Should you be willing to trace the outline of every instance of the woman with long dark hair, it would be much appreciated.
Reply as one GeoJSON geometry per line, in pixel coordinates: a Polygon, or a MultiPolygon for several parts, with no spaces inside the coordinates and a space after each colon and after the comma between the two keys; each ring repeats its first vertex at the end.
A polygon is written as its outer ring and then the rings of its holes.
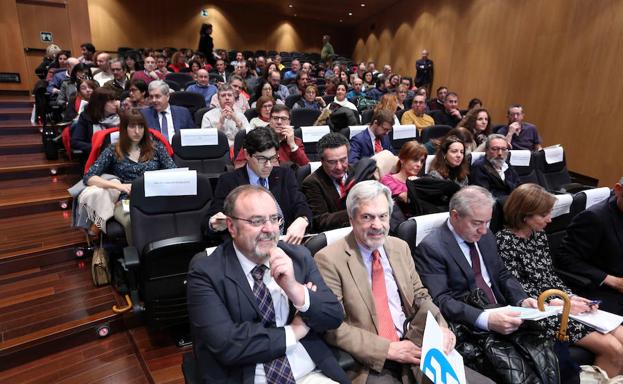
{"type": "Polygon", "coordinates": [[[456,127],[463,127],[469,130],[473,135],[478,147],[485,142],[489,134],[491,134],[491,121],[489,112],[483,108],[477,108],[469,111],[456,127]]]}
{"type": "Polygon", "coordinates": [[[71,134],[71,148],[82,150],[85,158],[88,156],[91,150],[91,140],[94,132],[108,128],[114,127],[118,127],[120,122],[118,112],[120,103],[115,97],[114,91],[108,88],[100,87],[95,90],[91,95],[89,103],[85,109],[79,116],[78,121],[71,134]]]}
{"type": "Polygon", "coordinates": [[[82,182],[89,187],[82,192],[79,198],[80,207],[85,209],[91,220],[99,229],[103,229],[107,220],[113,216],[125,227],[127,241],[131,245],[130,219],[128,213],[124,212],[121,200],[126,199],[131,193],[131,185],[134,180],[142,175],[147,171],[175,168],[175,164],[160,141],[154,140],[148,130],[146,122],[141,112],[137,109],[131,109],[121,115],[121,121],[118,141],[104,149],[85,175],[82,182]],[[111,180],[100,177],[104,174],[114,175],[118,178],[111,180]]]}
{"type": "Polygon", "coordinates": [[[441,143],[434,159],[431,163],[429,175],[435,178],[449,180],[453,181],[461,187],[467,186],[469,183],[468,177],[469,173],[469,165],[466,159],[465,152],[465,145],[462,140],[455,136],[447,136],[441,143]]]}

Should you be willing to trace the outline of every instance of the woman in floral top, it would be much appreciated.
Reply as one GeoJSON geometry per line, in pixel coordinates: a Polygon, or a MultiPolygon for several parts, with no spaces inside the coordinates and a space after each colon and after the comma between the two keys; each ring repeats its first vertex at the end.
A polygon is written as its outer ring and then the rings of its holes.
{"type": "Polygon", "coordinates": [[[85,208],[90,219],[101,229],[105,228],[106,221],[113,216],[125,227],[127,242],[131,244],[130,222],[128,213],[124,212],[121,200],[126,199],[131,193],[131,185],[134,180],[142,175],[147,171],[175,168],[175,164],[160,141],[154,140],[151,135],[146,132],[147,125],[143,116],[138,109],[133,109],[121,116],[121,123],[119,131],[119,140],[102,151],[95,163],[90,167],[83,179],[84,184],[89,186],[79,196],[80,206],[85,208]],[[114,175],[118,179],[107,179],[100,176],[104,174],[114,175]]]}
{"type": "MultiPolygon", "coordinates": [[[[591,301],[574,295],[556,274],[553,268],[546,235],[544,229],[551,220],[551,212],[556,200],[554,196],[545,191],[541,186],[534,184],[523,184],[513,191],[504,205],[504,214],[507,227],[496,234],[499,252],[509,271],[519,280],[529,297],[537,297],[545,290],[553,288],[563,290],[571,296],[571,314],[597,311],[597,305],[591,305],[591,301]]],[[[569,319],[568,334],[572,343],[589,350],[595,354],[595,364],[605,370],[611,378],[623,372],[623,327],[620,326],[608,334],[602,334],[579,322],[569,319]]],[[[542,319],[548,337],[554,337],[559,328],[559,316],[542,319]]],[[[561,299],[555,299],[550,302],[551,305],[562,305],[561,299]]]]}

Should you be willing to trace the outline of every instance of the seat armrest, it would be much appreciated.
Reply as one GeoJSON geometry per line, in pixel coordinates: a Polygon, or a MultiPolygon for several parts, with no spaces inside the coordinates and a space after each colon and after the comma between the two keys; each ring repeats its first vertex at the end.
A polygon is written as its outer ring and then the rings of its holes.
{"type": "Polygon", "coordinates": [[[353,369],[356,363],[353,357],[348,353],[343,350],[336,347],[330,347],[340,367],[345,371],[353,369]]]}
{"type": "Polygon", "coordinates": [[[173,246],[180,247],[201,247],[206,248],[206,244],[204,238],[199,234],[195,235],[191,235],[174,237],[156,241],[146,244],[143,249],[142,255],[146,255],[152,253],[160,251],[173,246]]]}
{"type": "Polygon", "coordinates": [[[580,288],[585,288],[591,285],[591,281],[587,278],[582,276],[559,269],[555,269],[555,271],[560,277],[564,282],[573,287],[580,288]]]}
{"type": "Polygon", "coordinates": [[[125,267],[129,270],[135,269],[140,265],[140,261],[138,253],[138,251],[136,247],[130,246],[123,248],[123,255],[124,263],[125,267]]]}

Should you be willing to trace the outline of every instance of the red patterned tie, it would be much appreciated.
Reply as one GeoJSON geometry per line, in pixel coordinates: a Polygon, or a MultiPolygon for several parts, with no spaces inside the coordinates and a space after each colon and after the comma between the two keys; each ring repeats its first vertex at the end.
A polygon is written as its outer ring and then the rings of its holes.
{"type": "Polygon", "coordinates": [[[383,337],[391,341],[398,341],[398,337],[394,326],[389,307],[384,275],[384,273],[380,258],[380,254],[378,250],[374,250],[372,253],[372,272],[371,276],[372,284],[372,291],[375,303],[379,327],[378,332],[379,336],[383,337]]]}
{"type": "Polygon", "coordinates": [[[484,279],[482,275],[481,270],[480,258],[474,242],[464,242],[468,245],[470,252],[470,256],[472,263],[472,268],[474,272],[476,286],[482,290],[486,295],[488,299],[490,304],[495,304],[496,302],[495,296],[491,288],[487,284],[484,279]]]}
{"type": "Polygon", "coordinates": [[[375,141],[374,152],[377,153],[381,152],[383,149],[381,142],[381,138],[377,136],[375,139],[375,141]]]}
{"type": "Polygon", "coordinates": [[[338,179],[340,180],[336,180],[337,183],[339,187],[340,191],[340,196],[342,199],[345,195],[346,194],[344,182],[343,178],[338,179]]]}

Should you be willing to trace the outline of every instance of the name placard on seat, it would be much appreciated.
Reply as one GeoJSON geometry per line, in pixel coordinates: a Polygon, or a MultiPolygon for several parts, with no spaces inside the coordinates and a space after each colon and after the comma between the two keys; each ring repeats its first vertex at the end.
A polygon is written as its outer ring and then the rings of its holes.
{"type": "Polygon", "coordinates": [[[416,137],[416,133],[417,131],[415,125],[410,124],[408,125],[394,125],[393,128],[393,139],[403,139],[414,138],[416,137]]]}
{"type": "Polygon", "coordinates": [[[485,152],[471,152],[471,164],[474,164],[474,162],[485,155],[485,152]]]}
{"type": "Polygon", "coordinates": [[[569,213],[573,198],[571,194],[563,194],[559,195],[555,195],[556,199],[557,199],[552,210],[551,217],[553,218],[569,213]]]}
{"type": "Polygon", "coordinates": [[[513,166],[529,166],[530,162],[531,155],[531,151],[529,150],[511,150],[510,153],[510,164],[513,166]]]}
{"type": "Polygon", "coordinates": [[[582,192],[586,194],[586,205],[585,210],[592,206],[608,198],[611,192],[609,187],[602,187],[601,188],[589,189],[582,192]]]}
{"type": "Polygon", "coordinates": [[[447,220],[449,216],[449,212],[442,212],[438,213],[424,215],[416,216],[409,219],[415,220],[417,224],[417,231],[415,245],[417,246],[428,234],[441,225],[447,220]]]}
{"type": "Polygon", "coordinates": [[[327,243],[327,245],[330,245],[339,240],[345,237],[352,231],[352,227],[343,227],[345,228],[340,228],[324,232],[326,237],[327,243]]]}
{"type": "Polygon", "coordinates": [[[201,128],[199,129],[180,129],[181,141],[181,146],[197,146],[218,145],[218,132],[216,128],[201,128]]]}
{"type": "Polygon", "coordinates": [[[302,141],[305,143],[309,143],[318,142],[322,137],[330,132],[329,126],[326,125],[322,126],[309,126],[301,127],[302,141]]]}
{"type": "Polygon", "coordinates": [[[165,196],[178,196],[197,195],[197,171],[184,169],[180,170],[173,169],[171,170],[148,171],[144,173],[144,188],[146,197],[165,196]]]}
{"type": "Polygon", "coordinates": [[[564,150],[562,146],[556,146],[554,147],[548,147],[544,149],[545,157],[547,164],[552,164],[560,162],[562,162],[564,157],[564,150]]]}
{"type": "Polygon", "coordinates": [[[368,126],[366,125],[357,125],[353,126],[349,126],[350,134],[350,135],[349,139],[356,135],[357,134],[368,128],[368,126]]]}
{"type": "Polygon", "coordinates": [[[425,163],[425,174],[428,174],[429,172],[430,166],[436,155],[427,155],[425,163]]]}

